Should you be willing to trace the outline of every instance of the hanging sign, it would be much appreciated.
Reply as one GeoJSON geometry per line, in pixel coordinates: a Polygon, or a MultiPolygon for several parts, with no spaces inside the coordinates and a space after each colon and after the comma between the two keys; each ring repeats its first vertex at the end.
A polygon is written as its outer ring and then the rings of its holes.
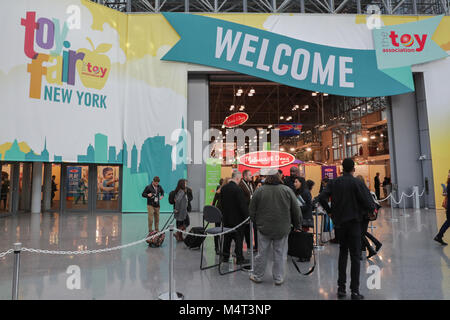
{"type": "Polygon", "coordinates": [[[278,126],[279,130],[279,135],[282,136],[295,136],[301,134],[302,124],[296,123],[291,123],[289,124],[281,124],[278,126]]]}
{"type": "MultiPolygon", "coordinates": [[[[161,60],[176,61],[200,64],[241,73],[265,79],[293,87],[339,95],[358,97],[373,97],[395,95],[414,91],[414,84],[411,69],[411,65],[395,67],[387,70],[380,70],[377,60],[377,54],[375,50],[367,50],[351,49],[321,45],[292,38],[271,32],[247,26],[218,19],[197,15],[170,12],[172,13],[162,13],[181,38],[161,60]]],[[[448,55],[440,48],[440,53],[431,55],[431,59],[437,59],[448,55]]],[[[423,60],[413,60],[408,63],[416,63],[423,60]]]]}
{"type": "Polygon", "coordinates": [[[289,153],[276,151],[256,151],[258,152],[253,152],[243,155],[239,159],[239,163],[246,166],[250,167],[259,168],[269,168],[286,166],[295,161],[295,157],[289,153]]]}
{"type": "Polygon", "coordinates": [[[225,118],[224,122],[222,123],[228,128],[233,128],[241,125],[247,121],[249,117],[247,113],[243,112],[237,112],[225,118]]]}
{"type": "Polygon", "coordinates": [[[423,63],[447,57],[447,53],[432,39],[434,33],[441,21],[443,17],[442,15],[414,22],[382,27],[373,31],[373,37],[376,54],[378,68],[382,71],[396,79],[398,68],[405,68],[410,69],[411,65],[423,63]]]}

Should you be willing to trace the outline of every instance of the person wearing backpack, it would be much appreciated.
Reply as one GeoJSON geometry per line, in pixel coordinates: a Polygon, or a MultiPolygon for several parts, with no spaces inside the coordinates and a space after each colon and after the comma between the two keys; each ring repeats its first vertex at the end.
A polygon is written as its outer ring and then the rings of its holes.
{"type": "Polygon", "coordinates": [[[164,196],[164,191],[161,185],[159,185],[160,179],[157,175],[153,179],[152,183],[145,187],[145,188],[141,196],[147,199],[148,219],[148,225],[149,233],[153,232],[153,220],[155,224],[155,231],[159,232],[159,224],[160,206],[160,202],[164,196]]]}
{"type": "MultiPolygon", "coordinates": [[[[190,189],[187,186],[187,179],[180,179],[177,184],[176,189],[169,194],[169,203],[173,205],[173,210],[174,216],[176,220],[176,228],[184,231],[190,224],[188,211],[189,201],[190,203],[189,197],[192,201],[192,191],[189,192],[190,189]]],[[[178,231],[174,235],[177,241],[183,241],[183,237],[182,232],[178,231]]]]}

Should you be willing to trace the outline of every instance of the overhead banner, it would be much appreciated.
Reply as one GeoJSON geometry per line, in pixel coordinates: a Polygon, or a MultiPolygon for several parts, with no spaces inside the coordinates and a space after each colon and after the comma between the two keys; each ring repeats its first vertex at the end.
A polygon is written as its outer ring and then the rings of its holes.
{"type": "Polygon", "coordinates": [[[370,97],[394,95],[415,91],[410,66],[395,69],[387,73],[378,68],[375,50],[364,50],[340,48],[303,41],[239,24],[202,16],[182,13],[165,13],[163,14],[181,38],[161,60],[187,62],[220,68],[254,76],[294,87],[339,95],[359,97],[370,97]]]}
{"type": "Polygon", "coordinates": [[[379,29],[374,29],[373,32],[374,45],[376,53],[378,68],[390,74],[396,73],[388,69],[405,67],[409,68],[412,65],[423,63],[447,57],[447,54],[432,38],[443,17],[442,15],[435,17],[415,22],[383,27],[379,29]]]}

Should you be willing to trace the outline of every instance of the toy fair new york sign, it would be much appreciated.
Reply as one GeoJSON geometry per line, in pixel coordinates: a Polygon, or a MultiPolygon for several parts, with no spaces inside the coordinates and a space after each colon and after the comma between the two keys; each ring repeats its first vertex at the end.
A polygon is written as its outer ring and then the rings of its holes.
{"type": "Polygon", "coordinates": [[[73,99],[79,105],[107,109],[106,96],[95,92],[76,90],[75,92],[69,87],[75,85],[77,71],[83,87],[100,90],[104,87],[108,78],[111,66],[110,58],[104,54],[110,50],[111,44],[99,44],[96,49],[90,38],[86,37],[87,42],[91,45],[92,50],[85,48],[73,49],[70,42],[66,40],[69,30],[67,22],[61,23],[59,19],[48,17],[39,17],[35,11],[28,11],[25,16],[19,22],[24,28],[24,53],[30,60],[27,67],[27,71],[30,75],[29,98],[40,99],[43,91],[43,100],[70,104],[73,99]],[[42,84],[44,76],[47,84],[42,84]]]}
{"type": "Polygon", "coordinates": [[[384,96],[400,94],[414,91],[414,86],[411,69],[411,65],[443,58],[448,56],[431,38],[442,17],[440,16],[412,23],[386,27],[373,31],[375,50],[363,50],[339,48],[307,42],[239,24],[202,16],[180,13],[163,13],[165,17],[181,38],[161,60],[195,63],[242,73],[299,88],[339,95],[362,97],[384,96]]]}

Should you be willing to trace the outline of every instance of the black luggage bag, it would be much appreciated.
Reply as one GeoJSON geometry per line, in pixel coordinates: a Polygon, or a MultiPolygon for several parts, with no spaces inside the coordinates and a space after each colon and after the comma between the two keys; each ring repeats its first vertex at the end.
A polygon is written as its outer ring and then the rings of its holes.
{"type": "MultiPolygon", "coordinates": [[[[184,242],[188,248],[193,249],[201,248],[200,247],[201,245],[205,239],[205,237],[194,236],[189,234],[185,237],[184,242]]],[[[205,235],[205,229],[202,227],[192,227],[189,232],[190,233],[198,234],[201,235],[205,235]]]]}
{"type": "Polygon", "coordinates": [[[314,258],[314,264],[310,270],[306,273],[302,273],[293,258],[292,259],[294,266],[298,272],[304,275],[309,275],[314,271],[316,264],[313,245],[313,235],[314,234],[302,231],[297,232],[293,231],[289,234],[288,243],[288,255],[298,258],[300,262],[305,262],[310,261],[312,255],[314,258]]]}

